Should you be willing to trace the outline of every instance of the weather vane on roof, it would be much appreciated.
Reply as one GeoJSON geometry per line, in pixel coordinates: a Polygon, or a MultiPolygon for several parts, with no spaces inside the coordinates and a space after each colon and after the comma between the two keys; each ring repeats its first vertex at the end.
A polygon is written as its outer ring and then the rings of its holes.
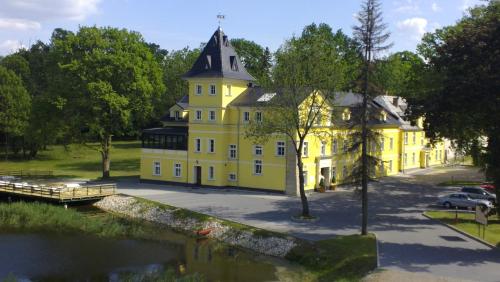
{"type": "Polygon", "coordinates": [[[217,16],[219,28],[221,28],[221,21],[225,19],[225,15],[224,15],[220,13],[217,15],[217,16]]]}

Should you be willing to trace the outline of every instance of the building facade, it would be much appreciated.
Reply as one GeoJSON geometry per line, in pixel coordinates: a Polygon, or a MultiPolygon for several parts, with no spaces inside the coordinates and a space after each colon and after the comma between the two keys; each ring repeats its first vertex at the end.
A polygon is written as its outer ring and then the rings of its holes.
{"type": "MultiPolygon", "coordinates": [[[[173,106],[162,120],[163,128],[144,129],[141,159],[141,180],[159,182],[220,187],[235,187],[268,190],[297,195],[298,183],[296,157],[288,136],[273,135],[265,144],[256,144],[245,136],[245,129],[249,122],[266,119],[262,106],[271,99],[280,99],[276,93],[266,93],[262,88],[252,85],[253,77],[247,72],[225,34],[219,28],[212,36],[192,68],[184,77],[189,85],[189,93],[173,106]]],[[[373,117],[370,121],[370,127],[380,133],[381,138],[370,147],[371,152],[383,161],[373,171],[374,176],[392,175],[407,169],[426,167],[444,162],[442,145],[430,146],[420,123],[413,125],[404,120],[404,100],[397,97],[381,96],[369,102],[373,117]]],[[[306,191],[317,188],[321,181],[325,185],[348,182],[358,153],[348,150],[352,128],[349,124],[350,118],[357,110],[361,96],[353,93],[338,93],[331,103],[327,103],[327,110],[332,116],[318,126],[329,132],[328,138],[320,138],[312,133],[305,141],[303,158],[306,191]]]]}

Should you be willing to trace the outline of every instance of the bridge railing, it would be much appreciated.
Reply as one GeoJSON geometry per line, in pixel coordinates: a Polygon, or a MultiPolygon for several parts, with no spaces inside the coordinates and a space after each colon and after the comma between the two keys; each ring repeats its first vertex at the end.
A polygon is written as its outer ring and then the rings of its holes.
{"type": "Polygon", "coordinates": [[[116,184],[87,185],[78,187],[52,187],[48,186],[18,183],[13,183],[0,181],[0,192],[5,192],[20,195],[24,195],[45,198],[56,199],[61,201],[65,201],[75,199],[97,198],[112,195],[116,193],[116,184]]]}
{"type": "Polygon", "coordinates": [[[0,176],[5,176],[26,177],[52,177],[53,175],[53,171],[47,170],[0,170],[0,176]]]}

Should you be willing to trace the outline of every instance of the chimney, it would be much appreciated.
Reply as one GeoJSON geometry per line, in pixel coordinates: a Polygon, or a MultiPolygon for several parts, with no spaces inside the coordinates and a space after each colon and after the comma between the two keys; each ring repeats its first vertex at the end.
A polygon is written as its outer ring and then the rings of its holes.
{"type": "Polygon", "coordinates": [[[399,105],[398,100],[400,99],[397,97],[393,97],[393,101],[392,102],[395,107],[398,107],[399,105]]]}

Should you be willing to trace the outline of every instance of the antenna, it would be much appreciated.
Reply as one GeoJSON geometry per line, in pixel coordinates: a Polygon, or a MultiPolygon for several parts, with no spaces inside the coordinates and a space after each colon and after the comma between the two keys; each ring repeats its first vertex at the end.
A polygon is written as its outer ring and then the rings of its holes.
{"type": "Polygon", "coordinates": [[[225,19],[225,15],[221,14],[220,12],[217,16],[218,21],[219,29],[221,29],[221,21],[225,19]]]}

